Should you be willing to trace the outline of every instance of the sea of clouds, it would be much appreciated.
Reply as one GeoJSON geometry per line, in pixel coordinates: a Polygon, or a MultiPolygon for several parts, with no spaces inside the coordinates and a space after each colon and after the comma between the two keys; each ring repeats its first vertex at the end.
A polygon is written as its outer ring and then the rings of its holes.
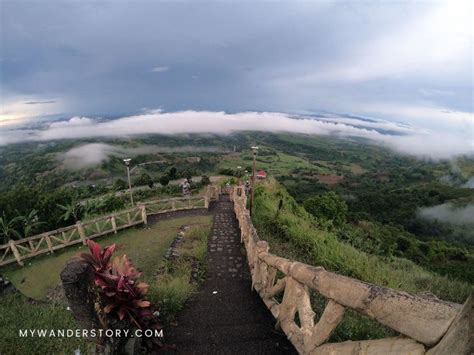
{"type": "Polygon", "coordinates": [[[174,134],[197,133],[228,134],[241,131],[283,132],[345,137],[355,137],[364,138],[373,143],[387,146],[398,152],[405,153],[425,158],[438,159],[447,159],[463,155],[474,155],[474,136],[469,131],[464,134],[434,131],[412,127],[394,122],[381,120],[366,120],[355,118],[333,116],[318,117],[305,115],[294,115],[276,112],[248,112],[232,113],[209,111],[194,111],[164,112],[155,110],[146,113],[109,120],[104,120],[85,117],[74,117],[64,121],[48,122],[42,129],[5,129],[0,131],[0,145],[29,141],[44,141],[62,139],[110,137],[124,137],[148,134],[174,134]]]}

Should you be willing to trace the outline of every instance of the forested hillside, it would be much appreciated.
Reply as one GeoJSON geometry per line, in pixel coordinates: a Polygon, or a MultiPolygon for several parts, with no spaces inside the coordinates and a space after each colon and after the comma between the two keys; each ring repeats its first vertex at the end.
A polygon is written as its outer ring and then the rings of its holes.
{"type": "MultiPolygon", "coordinates": [[[[121,139],[69,140],[8,145],[0,148],[0,213],[3,241],[49,230],[126,207],[128,203],[126,172],[122,159],[132,157],[132,185],[137,199],[155,198],[180,194],[179,179],[204,176],[227,175],[250,180],[253,156],[250,147],[258,144],[257,169],[262,169],[279,181],[296,201],[319,218],[326,213],[327,227],[338,239],[362,251],[383,257],[402,257],[436,273],[469,282],[474,280],[473,262],[474,221],[468,216],[474,200],[472,181],[474,173],[474,160],[465,158],[448,161],[417,158],[396,153],[382,146],[370,144],[366,140],[294,134],[277,134],[248,132],[224,136],[216,135],[184,135],[162,136],[156,135],[121,139]],[[340,206],[337,216],[312,206],[319,201],[340,206]]],[[[193,188],[196,193],[203,184],[195,183],[193,188]]]]}

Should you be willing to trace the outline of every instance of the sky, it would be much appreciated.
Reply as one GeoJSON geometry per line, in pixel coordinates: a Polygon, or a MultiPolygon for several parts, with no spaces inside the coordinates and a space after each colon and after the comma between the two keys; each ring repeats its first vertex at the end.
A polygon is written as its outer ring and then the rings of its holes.
{"type": "MultiPolygon", "coordinates": [[[[430,152],[422,147],[427,138],[433,150],[439,150],[435,142],[444,142],[445,151],[435,155],[443,157],[463,153],[472,154],[474,149],[473,92],[474,25],[473,3],[467,0],[425,1],[188,1],[132,1],[0,0],[0,145],[31,139],[62,138],[55,123],[46,123],[46,129],[19,134],[16,130],[44,122],[53,117],[66,119],[77,134],[63,133],[70,138],[96,135],[97,118],[121,117],[115,134],[125,134],[141,120],[158,133],[169,130],[165,120],[185,119],[186,126],[210,127],[218,131],[238,130],[242,115],[248,114],[242,127],[275,130],[271,121],[247,122],[262,119],[262,113],[272,114],[283,130],[306,131],[306,123],[279,122],[288,115],[306,115],[330,112],[338,123],[324,128],[316,127],[312,131],[353,132],[342,113],[383,120],[383,124],[402,123],[410,126],[409,135],[392,144],[384,137],[379,140],[402,151],[405,144],[408,150],[430,152]],[[196,120],[208,120],[202,125],[196,120]],[[82,130],[76,126],[82,121],[82,130]]],[[[369,135],[362,129],[355,136],[369,135]]],[[[372,136],[378,132],[365,127],[372,136]]]]}

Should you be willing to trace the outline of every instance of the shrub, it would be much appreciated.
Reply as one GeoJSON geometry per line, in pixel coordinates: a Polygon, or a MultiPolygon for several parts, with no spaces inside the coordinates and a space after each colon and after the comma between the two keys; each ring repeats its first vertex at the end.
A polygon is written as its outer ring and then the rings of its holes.
{"type": "Polygon", "coordinates": [[[162,175],[159,180],[160,184],[163,186],[167,186],[169,183],[170,179],[169,175],[162,175]]]}
{"type": "Polygon", "coordinates": [[[206,186],[210,184],[211,183],[210,179],[207,175],[203,175],[201,179],[201,184],[204,186],[206,186]]]}
{"type": "Polygon", "coordinates": [[[348,209],[346,202],[334,191],[331,191],[324,194],[311,198],[307,199],[304,203],[304,208],[309,212],[315,216],[324,218],[328,220],[332,220],[335,226],[340,226],[345,223],[348,209]]]}
{"type": "Polygon", "coordinates": [[[113,185],[113,190],[116,191],[124,190],[128,188],[127,182],[122,179],[116,179],[113,185]]]}
{"type": "MultiPolygon", "coordinates": [[[[124,255],[121,257],[115,257],[111,263],[110,260],[116,246],[115,244],[102,249],[100,245],[88,239],[87,243],[91,254],[83,253],[79,254],[79,257],[93,267],[95,276],[95,283],[99,288],[99,293],[104,313],[111,319],[107,320],[109,324],[117,320],[122,321],[126,321],[131,328],[160,330],[162,327],[156,316],[150,301],[146,299],[147,292],[149,285],[143,282],[138,282],[141,273],[137,272],[131,261],[124,255]]],[[[144,344],[152,348],[162,346],[161,342],[156,338],[147,338],[153,342],[144,344]]]]}

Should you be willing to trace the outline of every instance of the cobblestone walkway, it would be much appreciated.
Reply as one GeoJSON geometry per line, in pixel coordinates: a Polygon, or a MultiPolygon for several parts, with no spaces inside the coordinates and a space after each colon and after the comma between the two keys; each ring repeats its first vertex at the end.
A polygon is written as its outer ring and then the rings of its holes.
{"type": "Polygon", "coordinates": [[[290,354],[297,353],[283,334],[274,330],[275,320],[256,293],[251,290],[251,279],[243,246],[240,242],[240,231],[233,209],[233,204],[226,195],[221,195],[220,200],[212,208],[215,215],[213,227],[208,246],[208,261],[207,278],[197,293],[192,297],[178,317],[177,326],[166,330],[167,343],[175,344],[177,348],[175,353],[186,354],[290,354]]]}

